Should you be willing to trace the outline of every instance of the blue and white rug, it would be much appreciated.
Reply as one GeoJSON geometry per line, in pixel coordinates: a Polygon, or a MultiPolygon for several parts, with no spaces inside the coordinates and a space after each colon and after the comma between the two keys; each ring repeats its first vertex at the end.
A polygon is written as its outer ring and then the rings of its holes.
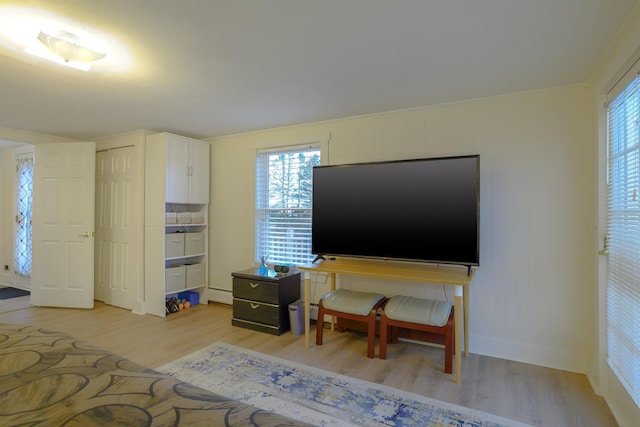
{"type": "Polygon", "coordinates": [[[216,343],[156,369],[192,384],[262,409],[320,426],[410,426],[415,427],[444,426],[467,427],[522,427],[527,425],[515,421],[403,391],[306,366],[224,343],[216,343]]]}

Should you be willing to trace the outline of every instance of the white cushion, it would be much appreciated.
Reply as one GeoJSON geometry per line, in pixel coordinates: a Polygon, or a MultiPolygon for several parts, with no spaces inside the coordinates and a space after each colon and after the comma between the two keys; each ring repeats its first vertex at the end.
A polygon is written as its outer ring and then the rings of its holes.
{"type": "Polygon", "coordinates": [[[376,304],[386,296],[374,293],[369,293],[349,290],[340,288],[330,292],[322,297],[323,306],[328,309],[341,312],[359,315],[368,315],[376,304]]]}
{"type": "Polygon", "coordinates": [[[452,303],[447,301],[422,299],[408,296],[394,296],[389,300],[385,306],[384,311],[388,318],[400,321],[436,326],[443,326],[447,323],[452,307],[452,303]]]}

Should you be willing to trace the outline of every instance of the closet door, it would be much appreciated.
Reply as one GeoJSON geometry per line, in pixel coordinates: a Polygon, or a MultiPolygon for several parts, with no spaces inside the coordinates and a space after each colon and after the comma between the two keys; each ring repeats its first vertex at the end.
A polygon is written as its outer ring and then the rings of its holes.
{"type": "Polygon", "coordinates": [[[142,288],[140,266],[142,262],[139,213],[142,208],[140,193],[138,147],[128,146],[100,152],[96,154],[96,195],[95,298],[108,304],[131,310],[137,309],[138,299],[138,290],[142,288]]]}

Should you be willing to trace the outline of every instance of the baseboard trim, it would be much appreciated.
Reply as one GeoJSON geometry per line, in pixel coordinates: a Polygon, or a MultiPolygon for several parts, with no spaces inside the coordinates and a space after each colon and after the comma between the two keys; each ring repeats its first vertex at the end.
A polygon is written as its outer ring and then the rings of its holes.
{"type": "Polygon", "coordinates": [[[519,362],[531,364],[583,374],[587,374],[588,370],[588,357],[577,355],[575,351],[570,351],[556,348],[542,347],[521,342],[500,340],[470,335],[469,340],[469,350],[471,353],[504,359],[519,362]]]}
{"type": "Polygon", "coordinates": [[[213,288],[207,288],[207,297],[208,301],[218,302],[230,305],[234,304],[233,303],[233,296],[231,291],[213,288]]]}

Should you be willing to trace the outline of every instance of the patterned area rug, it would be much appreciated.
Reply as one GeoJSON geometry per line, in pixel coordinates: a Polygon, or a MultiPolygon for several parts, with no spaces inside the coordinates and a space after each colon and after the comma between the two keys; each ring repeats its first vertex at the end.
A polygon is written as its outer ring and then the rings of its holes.
{"type": "Polygon", "coordinates": [[[224,343],[216,343],[157,369],[162,372],[192,384],[260,408],[319,426],[393,426],[520,427],[528,425],[511,420],[384,386],[313,368],[224,343]]]}

